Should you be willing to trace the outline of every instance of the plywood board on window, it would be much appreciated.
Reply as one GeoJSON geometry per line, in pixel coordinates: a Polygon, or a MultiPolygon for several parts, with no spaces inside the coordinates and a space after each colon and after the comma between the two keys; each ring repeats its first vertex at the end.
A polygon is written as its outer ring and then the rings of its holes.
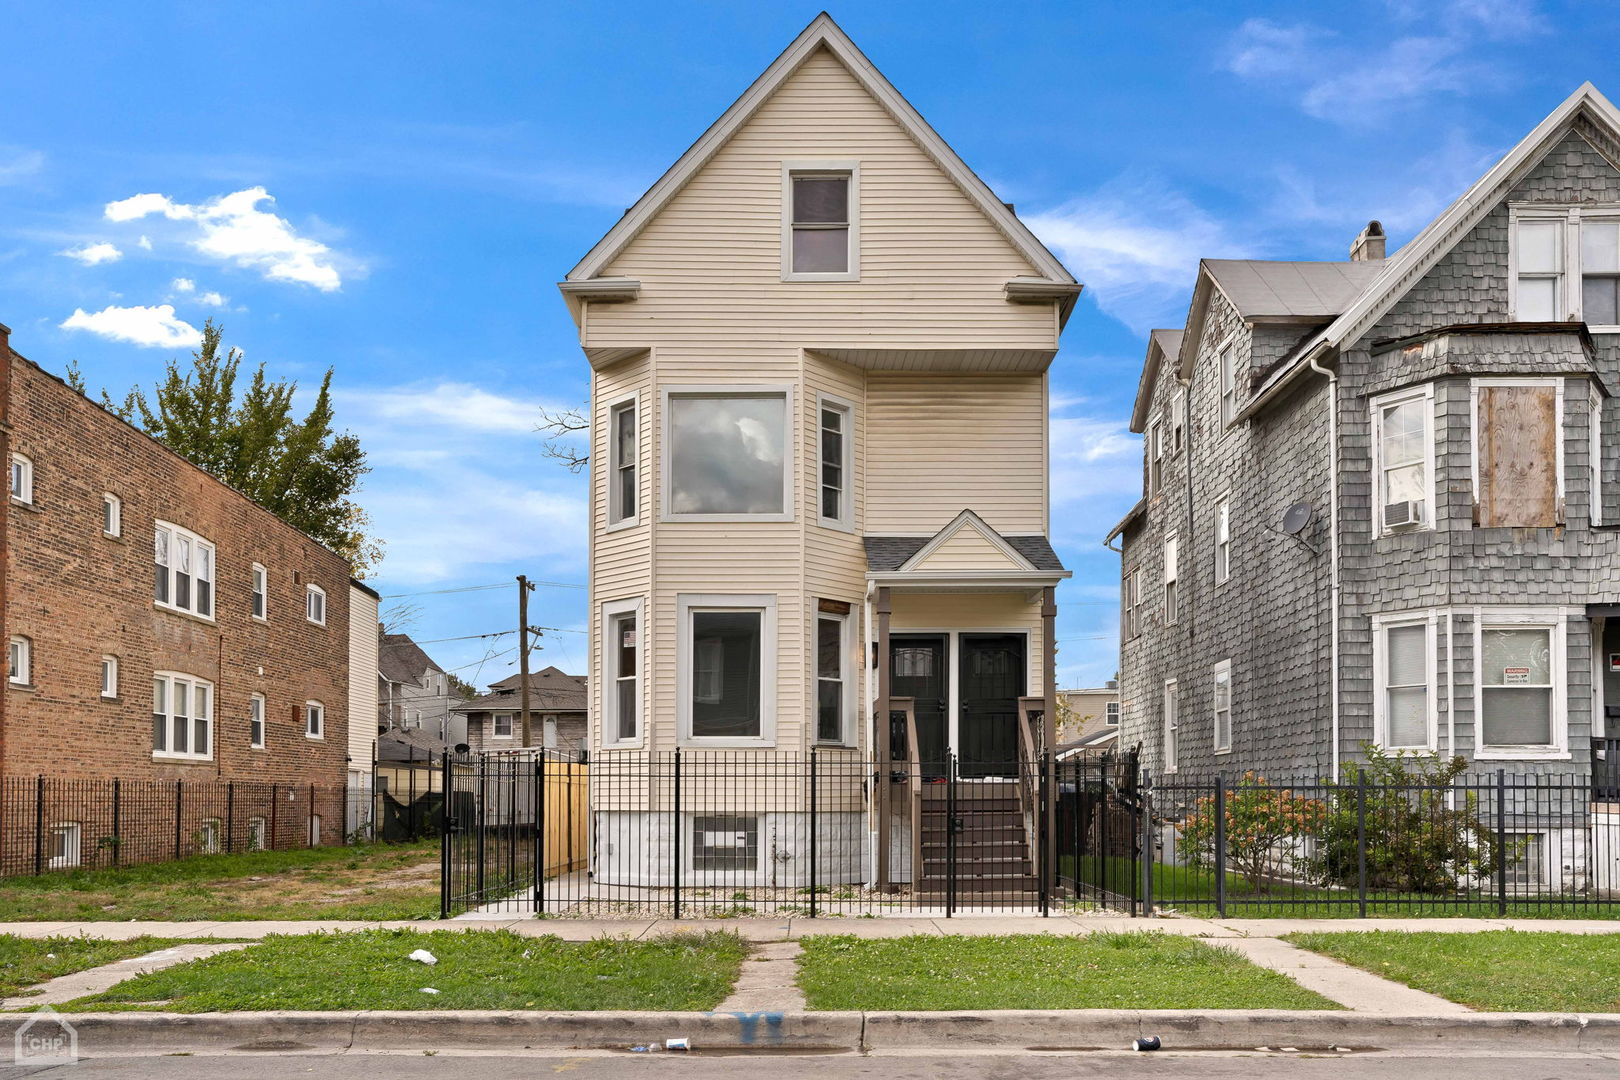
{"type": "Polygon", "coordinates": [[[1553,527],[1557,517],[1557,479],[1556,474],[1558,423],[1555,388],[1549,386],[1481,386],[1478,391],[1479,523],[1482,527],[1553,527]]]}

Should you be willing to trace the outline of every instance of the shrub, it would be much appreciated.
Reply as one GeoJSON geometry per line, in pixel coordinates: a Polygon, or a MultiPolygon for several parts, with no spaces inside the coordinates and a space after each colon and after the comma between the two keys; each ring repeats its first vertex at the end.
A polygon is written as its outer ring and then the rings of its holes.
{"type": "MultiPolygon", "coordinates": [[[[1297,794],[1291,789],[1268,785],[1264,777],[1247,771],[1235,787],[1225,791],[1225,859],[1227,869],[1241,875],[1255,891],[1265,891],[1287,871],[1297,840],[1314,835],[1327,817],[1327,805],[1320,800],[1297,794]]],[[[1216,797],[1206,796],[1198,800],[1194,810],[1179,826],[1182,845],[1195,865],[1213,868],[1216,862],[1216,797]]]]}

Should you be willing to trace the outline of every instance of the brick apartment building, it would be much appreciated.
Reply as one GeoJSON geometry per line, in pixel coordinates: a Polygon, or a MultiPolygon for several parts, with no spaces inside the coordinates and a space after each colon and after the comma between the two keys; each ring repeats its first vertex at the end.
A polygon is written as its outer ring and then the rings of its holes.
{"type": "MultiPolygon", "coordinates": [[[[351,579],[347,561],[9,349],[9,332],[0,326],[0,457],[8,462],[9,497],[0,501],[0,624],[8,643],[8,681],[0,700],[0,775],[6,778],[0,821],[0,867],[17,868],[19,854],[53,866],[90,865],[119,857],[135,862],[218,849],[339,842],[347,828],[343,790],[356,781],[351,761],[351,608],[374,639],[377,595],[351,579]],[[123,804],[113,816],[110,782],[117,779],[123,804]],[[63,804],[61,792],[75,787],[82,793],[74,805],[63,804]]],[[[358,658],[364,725],[374,735],[376,673],[358,658]]]]}

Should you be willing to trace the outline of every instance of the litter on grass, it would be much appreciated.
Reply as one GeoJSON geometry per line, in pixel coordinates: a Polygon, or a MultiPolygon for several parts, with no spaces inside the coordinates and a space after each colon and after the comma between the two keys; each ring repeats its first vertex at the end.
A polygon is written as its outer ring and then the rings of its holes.
{"type": "Polygon", "coordinates": [[[437,964],[437,958],[430,952],[425,949],[418,949],[409,954],[408,958],[430,966],[437,964]]]}
{"type": "Polygon", "coordinates": [[[429,987],[423,987],[420,992],[431,995],[438,995],[442,992],[435,988],[429,987]]]}

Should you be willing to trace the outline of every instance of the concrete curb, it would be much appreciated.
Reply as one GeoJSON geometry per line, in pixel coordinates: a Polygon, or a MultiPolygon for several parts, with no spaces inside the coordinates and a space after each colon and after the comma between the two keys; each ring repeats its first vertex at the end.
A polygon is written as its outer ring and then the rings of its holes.
{"type": "MultiPolygon", "coordinates": [[[[757,1013],[421,1011],[378,1012],[261,1012],[198,1014],[120,1013],[62,1014],[77,1032],[79,1052],[87,1057],[178,1052],[420,1051],[452,1049],[629,1049],[636,1046],[661,1047],[666,1038],[685,1037],[699,1050],[1125,1050],[1138,1035],[1159,1035],[1166,1050],[1323,1049],[1384,1050],[1485,1048],[1502,1051],[1620,1052],[1620,1014],[1473,1014],[1465,1016],[1384,1016],[1328,1011],[989,1011],[948,1013],[766,1012],[757,1013]]],[[[9,1043],[31,1014],[0,1014],[0,1046],[9,1043]]]]}

